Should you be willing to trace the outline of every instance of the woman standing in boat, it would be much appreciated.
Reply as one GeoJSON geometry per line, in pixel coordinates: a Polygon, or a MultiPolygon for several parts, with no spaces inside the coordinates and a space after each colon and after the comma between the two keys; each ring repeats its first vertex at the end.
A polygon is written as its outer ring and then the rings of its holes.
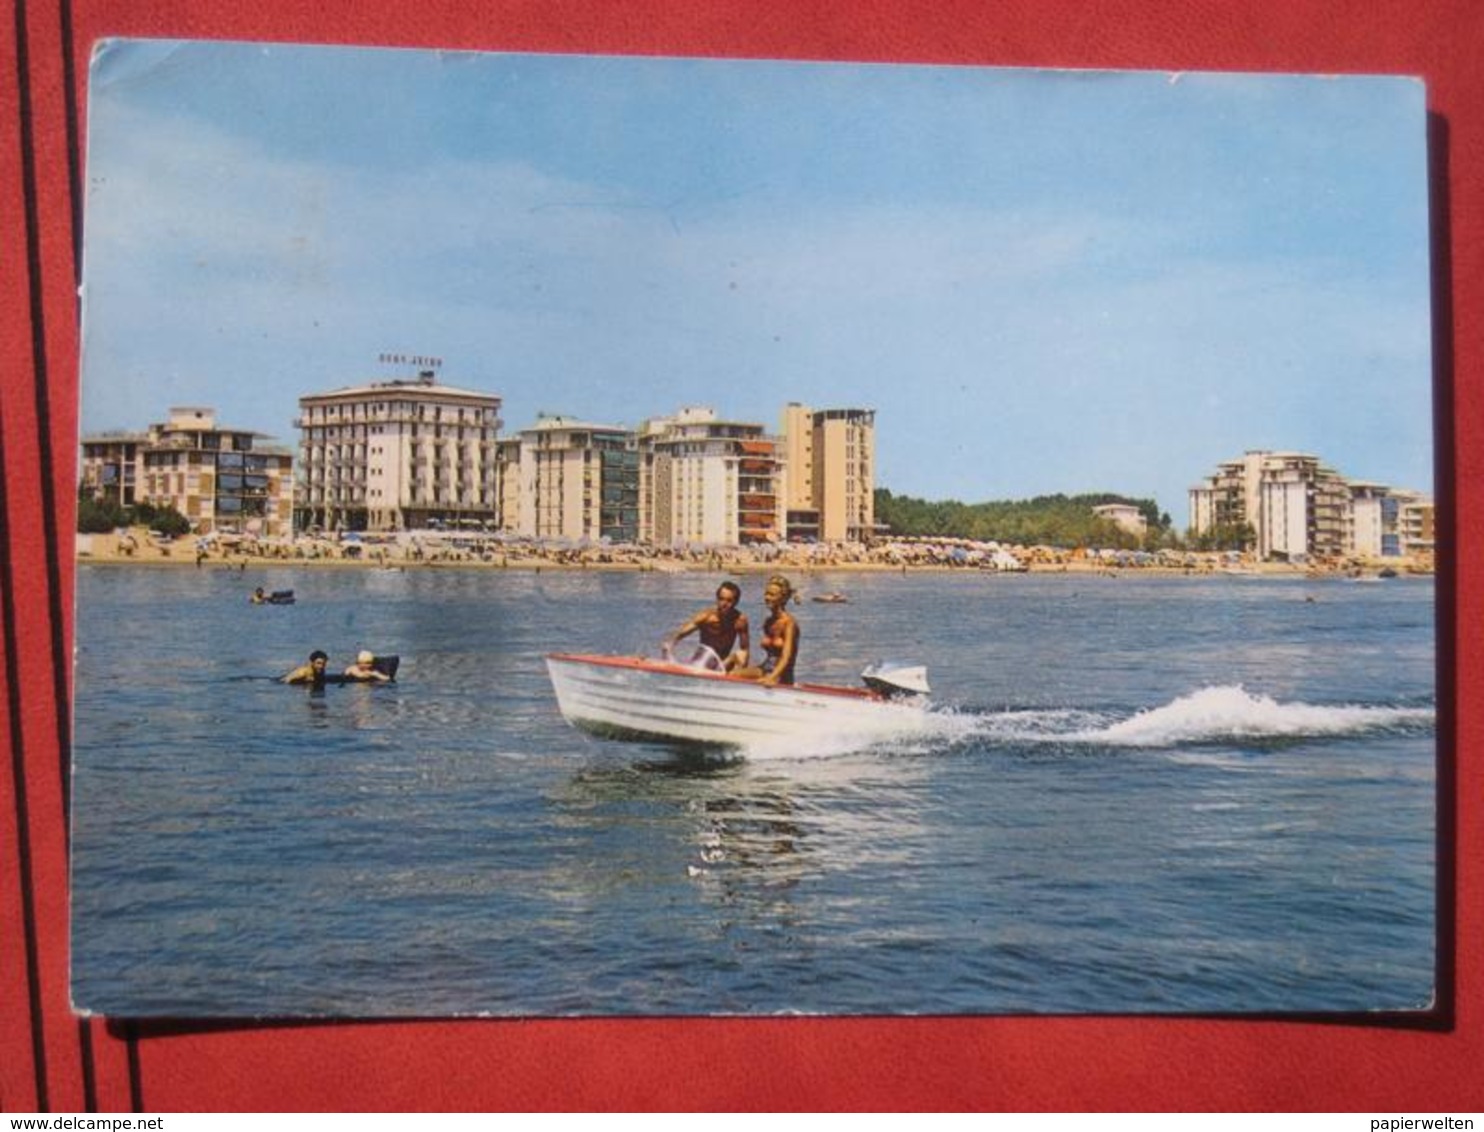
{"type": "Polygon", "coordinates": [[[763,627],[762,647],[765,655],[762,667],[741,670],[734,674],[770,685],[794,683],[794,670],[798,652],[800,633],[798,623],[786,608],[796,596],[791,583],[782,575],[774,575],[768,582],[762,599],[771,612],[763,627]]]}

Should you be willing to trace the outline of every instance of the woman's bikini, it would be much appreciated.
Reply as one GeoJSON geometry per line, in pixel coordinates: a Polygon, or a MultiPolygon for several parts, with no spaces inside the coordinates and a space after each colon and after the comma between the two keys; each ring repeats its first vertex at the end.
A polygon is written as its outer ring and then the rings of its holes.
{"type": "MultiPolygon", "coordinates": [[[[774,616],[768,619],[764,626],[764,634],[761,641],[761,645],[765,653],[762,670],[765,674],[770,674],[775,670],[785,644],[785,635],[780,631],[775,633],[775,623],[778,617],[774,616]]],[[[780,674],[778,683],[793,684],[793,662],[791,661],[787,669],[780,674]]],[[[800,630],[797,621],[794,622],[795,658],[797,659],[800,630]]]]}

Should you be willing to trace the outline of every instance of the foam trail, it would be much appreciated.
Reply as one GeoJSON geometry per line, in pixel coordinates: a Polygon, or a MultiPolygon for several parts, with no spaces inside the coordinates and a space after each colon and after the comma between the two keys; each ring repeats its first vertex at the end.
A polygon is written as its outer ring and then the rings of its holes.
{"type": "Polygon", "coordinates": [[[749,744],[740,754],[751,761],[839,756],[867,750],[898,755],[948,752],[965,744],[999,746],[1046,744],[1154,748],[1235,740],[1265,741],[1315,737],[1339,737],[1392,730],[1415,730],[1435,725],[1435,710],[1431,707],[1282,703],[1266,695],[1251,693],[1241,686],[1206,687],[1160,706],[1120,719],[1107,710],[1069,709],[1022,709],[984,713],[937,707],[907,718],[888,734],[852,735],[846,730],[803,734],[749,744]]]}
{"type": "Polygon", "coordinates": [[[1268,696],[1249,693],[1242,686],[1208,687],[1102,728],[1062,737],[1104,744],[1139,747],[1159,747],[1236,738],[1261,740],[1350,735],[1381,730],[1430,726],[1435,719],[1432,707],[1389,707],[1362,705],[1315,705],[1303,703],[1281,703],[1268,696]]]}

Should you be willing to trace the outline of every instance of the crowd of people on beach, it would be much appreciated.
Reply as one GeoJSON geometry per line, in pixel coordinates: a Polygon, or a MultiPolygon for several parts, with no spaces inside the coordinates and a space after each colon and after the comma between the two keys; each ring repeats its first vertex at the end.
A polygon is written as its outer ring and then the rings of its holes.
{"type": "MultiPolygon", "coordinates": [[[[731,571],[900,570],[969,570],[987,573],[1054,573],[1060,571],[1112,574],[1127,572],[1188,574],[1245,573],[1256,570],[1314,574],[1347,574],[1373,564],[1356,561],[1259,562],[1234,550],[1129,550],[980,543],[965,539],[881,539],[871,543],[780,543],[726,547],[662,547],[602,543],[576,544],[492,536],[448,536],[444,534],[399,534],[395,536],[302,536],[291,539],[253,539],[249,537],[161,540],[130,532],[93,537],[79,547],[79,557],[95,561],[192,562],[199,567],[230,567],[244,570],[249,564],[348,565],[396,570],[431,567],[561,568],[654,571],[669,573],[700,570],[731,571]]],[[[1428,573],[1432,564],[1404,564],[1410,573],[1428,573]]]]}
{"type": "MultiPolygon", "coordinates": [[[[149,562],[193,562],[198,567],[226,565],[244,570],[249,564],[354,565],[391,569],[449,566],[603,569],[669,572],[708,570],[718,572],[809,571],[837,569],[911,570],[922,569],[994,572],[1149,572],[1191,574],[1262,571],[1344,574],[1375,565],[1353,560],[1270,563],[1233,551],[1197,551],[1165,548],[1155,551],[1010,545],[944,537],[881,538],[871,543],[782,543],[723,548],[709,547],[673,548],[599,542],[578,544],[481,534],[410,533],[296,537],[289,540],[222,535],[168,541],[129,531],[110,536],[93,536],[78,552],[83,559],[149,562]]],[[[1431,572],[1431,563],[1406,563],[1408,572],[1431,572]]]]}

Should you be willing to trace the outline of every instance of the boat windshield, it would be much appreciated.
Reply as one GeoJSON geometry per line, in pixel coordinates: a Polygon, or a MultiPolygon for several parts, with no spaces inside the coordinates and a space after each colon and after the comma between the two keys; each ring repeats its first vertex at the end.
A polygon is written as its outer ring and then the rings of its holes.
{"type": "Polygon", "coordinates": [[[707,671],[725,671],[725,665],[720,656],[711,648],[703,644],[696,644],[693,649],[682,649],[678,655],[669,643],[662,646],[662,656],[665,661],[691,668],[707,671]]]}

